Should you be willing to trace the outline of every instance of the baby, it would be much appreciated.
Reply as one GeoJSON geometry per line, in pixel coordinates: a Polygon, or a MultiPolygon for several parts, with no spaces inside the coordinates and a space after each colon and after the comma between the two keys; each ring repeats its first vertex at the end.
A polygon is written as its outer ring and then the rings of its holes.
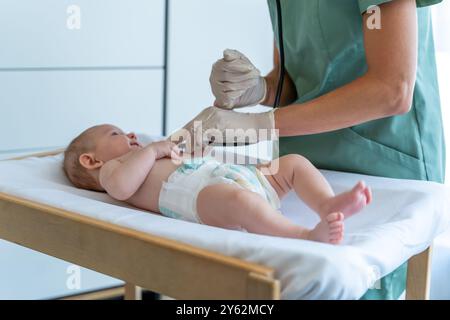
{"type": "Polygon", "coordinates": [[[344,229],[343,220],[359,211],[371,202],[371,190],[361,181],[348,191],[335,196],[330,186],[318,170],[306,159],[299,155],[287,155],[275,160],[268,164],[256,166],[243,166],[231,164],[223,164],[211,158],[199,158],[191,160],[182,160],[178,147],[170,141],[155,142],[145,147],[139,143],[135,134],[131,133],[127,134],[113,125],[100,125],[87,129],[72,141],[65,152],[64,169],[67,176],[76,187],[105,192],[115,199],[126,202],[136,207],[171,217],[228,229],[244,230],[254,233],[276,236],[311,240],[334,244],[339,244],[343,238],[344,229]],[[320,222],[311,230],[293,223],[279,212],[280,200],[292,189],[312,209],[320,216],[320,222]],[[279,170],[273,170],[275,161],[279,170]]]}

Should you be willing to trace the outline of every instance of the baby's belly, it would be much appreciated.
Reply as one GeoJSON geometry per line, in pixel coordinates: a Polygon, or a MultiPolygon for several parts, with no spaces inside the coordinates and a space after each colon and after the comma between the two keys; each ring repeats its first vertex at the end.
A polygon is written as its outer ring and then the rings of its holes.
{"type": "Polygon", "coordinates": [[[171,159],[165,158],[156,161],[153,167],[149,173],[145,181],[138,190],[131,198],[127,200],[128,203],[139,208],[155,212],[159,212],[159,208],[158,204],[159,196],[163,181],[167,181],[167,180],[170,175],[177,169],[179,165],[175,164],[171,159]]]}

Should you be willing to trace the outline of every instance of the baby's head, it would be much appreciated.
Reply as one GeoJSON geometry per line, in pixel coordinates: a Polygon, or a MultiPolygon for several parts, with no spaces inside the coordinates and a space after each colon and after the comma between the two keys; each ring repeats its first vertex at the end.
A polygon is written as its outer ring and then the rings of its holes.
{"type": "Polygon", "coordinates": [[[64,157],[64,170],[68,178],[76,187],[89,190],[104,191],[99,182],[98,176],[100,168],[108,161],[119,157],[131,151],[138,149],[142,147],[134,133],[125,134],[122,130],[112,125],[105,124],[92,127],[84,131],[71,142],[65,152],[64,157]]]}

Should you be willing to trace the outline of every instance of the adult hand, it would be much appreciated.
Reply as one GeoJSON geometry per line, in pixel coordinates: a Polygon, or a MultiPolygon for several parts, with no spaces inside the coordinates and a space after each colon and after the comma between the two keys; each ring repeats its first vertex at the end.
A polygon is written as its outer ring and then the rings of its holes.
{"type": "Polygon", "coordinates": [[[245,55],[236,50],[226,49],[223,54],[223,58],[219,60],[213,65],[210,77],[210,83],[212,91],[216,99],[214,105],[221,108],[230,109],[256,105],[262,102],[265,98],[267,89],[265,79],[260,75],[260,71],[255,67],[245,55]]]}
{"type": "Polygon", "coordinates": [[[208,107],[201,112],[192,120],[181,129],[170,136],[171,141],[179,143],[184,140],[186,144],[186,152],[191,153],[197,148],[200,150],[206,146],[211,145],[234,145],[253,144],[263,140],[271,140],[276,138],[275,130],[274,110],[262,113],[244,113],[221,109],[216,107],[208,107]]]}

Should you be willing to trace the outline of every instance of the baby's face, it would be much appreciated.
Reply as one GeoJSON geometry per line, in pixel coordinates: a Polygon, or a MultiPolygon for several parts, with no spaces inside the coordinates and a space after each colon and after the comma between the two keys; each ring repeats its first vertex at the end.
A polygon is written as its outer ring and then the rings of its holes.
{"type": "Polygon", "coordinates": [[[96,158],[105,162],[114,159],[123,155],[131,151],[136,150],[142,148],[142,146],[138,141],[136,135],[132,133],[125,134],[121,129],[116,127],[112,125],[102,125],[94,129],[92,133],[94,142],[96,146],[95,153],[96,158]]]}

